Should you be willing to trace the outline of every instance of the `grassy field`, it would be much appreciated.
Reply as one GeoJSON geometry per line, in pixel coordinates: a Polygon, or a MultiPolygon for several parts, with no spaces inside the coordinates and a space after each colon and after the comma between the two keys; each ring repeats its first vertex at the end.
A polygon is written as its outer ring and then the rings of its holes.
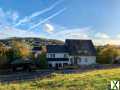
{"type": "Polygon", "coordinates": [[[58,74],[54,73],[50,76],[45,78],[33,80],[34,81],[27,81],[15,82],[15,81],[9,84],[5,84],[1,83],[0,86],[0,90],[110,90],[108,89],[110,86],[110,81],[113,80],[120,80],[120,68],[118,68],[116,69],[99,70],[95,70],[90,72],[86,72],[79,74],[58,74]]]}

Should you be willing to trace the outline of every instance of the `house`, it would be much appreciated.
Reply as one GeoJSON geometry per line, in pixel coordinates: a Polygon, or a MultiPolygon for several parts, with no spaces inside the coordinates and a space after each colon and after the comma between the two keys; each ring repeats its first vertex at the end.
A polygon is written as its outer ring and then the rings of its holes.
{"type": "Polygon", "coordinates": [[[63,45],[48,45],[47,48],[47,59],[49,66],[49,67],[56,68],[62,68],[66,65],[77,65],[79,66],[84,65],[88,65],[95,64],[96,62],[96,51],[94,46],[91,40],[87,40],[71,39],[67,39],[63,45]]]}
{"type": "Polygon", "coordinates": [[[39,46],[34,46],[32,49],[32,53],[34,54],[35,58],[37,58],[39,54],[40,56],[41,52],[41,47],[39,46]]]}

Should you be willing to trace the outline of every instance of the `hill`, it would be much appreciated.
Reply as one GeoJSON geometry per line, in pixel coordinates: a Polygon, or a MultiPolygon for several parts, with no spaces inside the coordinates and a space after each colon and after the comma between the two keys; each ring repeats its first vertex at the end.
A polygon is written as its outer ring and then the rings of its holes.
{"type": "Polygon", "coordinates": [[[7,45],[11,44],[11,41],[14,40],[20,41],[24,41],[31,44],[37,44],[42,45],[55,44],[63,44],[65,42],[58,40],[52,39],[38,38],[29,37],[23,38],[15,37],[11,37],[13,38],[4,39],[0,39],[0,43],[1,42],[7,45]]]}
{"type": "Polygon", "coordinates": [[[120,68],[116,68],[116,69],[97,70],[92,71],[88,72],[81,73],[75,74],[59,74],[53,73],[51,76],[40,79],[41,78],[37,79],[36,79],[32,81],[27,81],[15,82],[8,84],[4,83],[6,84],[0,84],[0,90],[9,90],[7,89],[12,90],[110,90],[107,88],[110,88],[110,81],[113,80],[120,80],[120,68]]]}

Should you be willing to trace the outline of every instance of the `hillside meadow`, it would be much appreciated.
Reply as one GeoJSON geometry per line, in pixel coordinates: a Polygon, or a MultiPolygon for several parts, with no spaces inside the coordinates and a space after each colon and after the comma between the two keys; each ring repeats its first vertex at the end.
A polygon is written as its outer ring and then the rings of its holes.
{"type": "Polygon", "coordinates": [[[1,83],[0,86],[0,90],[109,90],[110,86],[110,81],[113,80],[120,80],[120,68],[116,68],[116,69],[97,70],[81,73],[73,74],[66,74],[52,73],[50,76],[42,78],[43,79],[39,78],[35,80],[27,81],[23,81],[17,82],[15,81],[8,84],[9,83],[1,83]]]}

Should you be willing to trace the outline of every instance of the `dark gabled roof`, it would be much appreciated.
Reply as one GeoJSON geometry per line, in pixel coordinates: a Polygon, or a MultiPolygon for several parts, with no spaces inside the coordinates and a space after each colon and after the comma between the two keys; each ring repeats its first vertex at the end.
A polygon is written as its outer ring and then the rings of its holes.
{"type": "Polygon", "coordinates": [[[91,40],[87,40],[73,39],[68,39],[66,40],[64,45],[48,45],[47,48],[47,52],[50,53],[62,53],[66,52],[70,54],[71,55],[79,55],[83,56],[81,55],[86,56],[95,56],[96,55],[96,51],[94,46],[91,40]]]}
{"type": "Polygon", "coordinates": [[[36,46],[31,49],[34,51],[40,51],[41,49],[41,47],[39,45],[38,47],[36,46]]]}
{"type": "Polygon", "coordinates": [[[32,64],[33,62],[34,61],[27,59],[29,60],[17,59],[15,60],[10,63],[12,65],[14,65],[17,64],[15,65],[20,64],[32,64]]]}
{"type": "Polygon", "coordinates": [[[47,45],[47,52],[50,53],[62,53],[67,52],[67,49],[65,45],[47,45]]]}
{"type": "Polygon", "coordinates": [[[74,55],[82,55],[86,56],[84,55],[88,56],[93,55],[91,56],[96,55],[96,51],[94,46],[91,40],[86,40],[72,39],[67,39],[65,42],[65,44],[68,48],[69,54],[74,55]]]}

